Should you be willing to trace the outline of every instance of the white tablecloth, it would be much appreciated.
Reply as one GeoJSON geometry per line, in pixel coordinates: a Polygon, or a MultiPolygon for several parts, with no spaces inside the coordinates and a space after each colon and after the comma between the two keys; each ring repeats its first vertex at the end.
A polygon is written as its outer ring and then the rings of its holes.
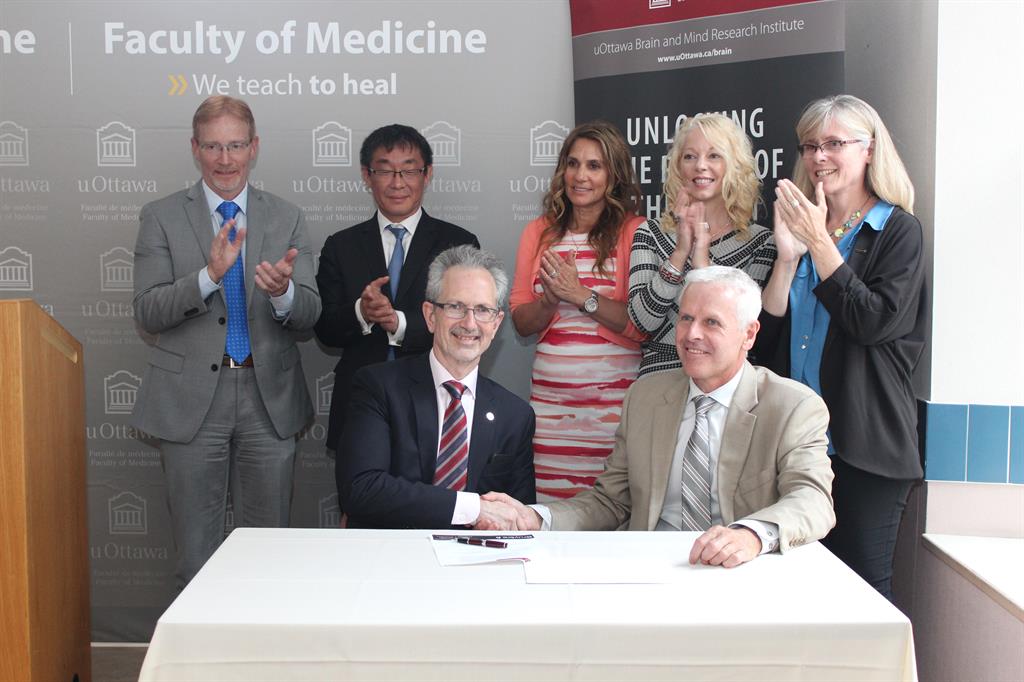
{"type": "Polygon", "coordinates": [[[911,626],[907,618],[816,542],[782,555],[766,555],[734,570],[686,564],[694,533],[537,533],[537,542],[559,555],[678,558],[677,580],[663,584],[525,584],[522,565],[438,566],[426,532],[289,529],[236,529],[159,621],[140,675],[143,682],[169,680],[632,680],[731,679],[766,680],[916,680],[911,626]]]}

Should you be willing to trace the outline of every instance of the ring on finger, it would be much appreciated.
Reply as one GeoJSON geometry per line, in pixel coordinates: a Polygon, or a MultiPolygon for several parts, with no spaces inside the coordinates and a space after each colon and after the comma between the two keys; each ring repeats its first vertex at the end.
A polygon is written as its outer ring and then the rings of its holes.
{"type": "Polygon", "coordinates": [[[710,231],[710,227],[709,223],[705,222],[698,223],[700,228],[701,226],[703,230],[708,232],[710,231]]]}
{"type": "Polygon", "coordinates": [[[793,208],[798,208],[800,204],[798,200],[793,200],[792,199],[791,204],[793,208]]]}

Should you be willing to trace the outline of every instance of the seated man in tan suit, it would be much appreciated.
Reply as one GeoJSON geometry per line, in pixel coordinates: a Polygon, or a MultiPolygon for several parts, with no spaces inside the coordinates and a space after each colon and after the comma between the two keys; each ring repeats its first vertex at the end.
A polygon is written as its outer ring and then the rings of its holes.
{"type": "Polygon", "coordinates": [[[831,494],[832,469],[826,453],[828,414],[824,401],[805,386],[748,363],[745,358],[759,330],[760,289],[743,271],[721,265],[693,270],[686,277],[680,301],[675,343],[686,375],[665,371],[636,382],[625,397],[614,449],[594,487],[568,500],[528,507],[498,492],[483,497],[516,506],[518,529],[587,530],[677,530],[704,531],[690,550],[689,562],[734,567],[766,552],[786,550],[824,537],[834,524],[831,494]]]}

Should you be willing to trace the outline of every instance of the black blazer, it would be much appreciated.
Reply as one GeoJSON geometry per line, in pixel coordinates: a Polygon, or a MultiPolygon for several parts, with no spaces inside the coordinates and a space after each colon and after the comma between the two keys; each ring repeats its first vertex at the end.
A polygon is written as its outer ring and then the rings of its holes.
{"type": "MultiPolygon", "coordinates": [[[[336,473],[340,504],[349,516],[348,527],[401,528],[449,528],[456,501],[456,492],[433,486],[438,440],[438,406],[427,354],[380,364],[359,370],[355,375],[340,444],[336,473]]],[[[489,379],[479,375],[470,444],[467,492],[503,491],[524,503],[536,502],[532,446],[535,425],[534,411],[526,402],[489,379]]]]}
{"type": "MultiPolygon", "coordinates": [[[[376,214],[369,220],[329,236],[323,247],[316,279],[324,309],[315,327],[316,336],[325,346],[342,349],[343,353],[335,368],[335,377],[326,446],[336,450],[353,375],[361,367],[386,360],[388,347],[387,333],[376,324],[369,335],[364,335],[354,311],[355,302],[370,281],[388,274],[376,214]]],[[[470,244],[479,248],[479,242],[473,234],[453,224],[432,218],[424,211],[408,250],[400,279],[397,297],[391,304],[406,315],[407,327],[402,346],[396,349],[396,357],[423,354],[431,349],[432,339],[422,314],[428,267],[439,253],[455,245],[470,244]]],[[[384,294],[390,298],[390,287],[383,287],[384,294]]]]}
{"type": "MultiPolygon", "coordinates": [[[[836,455],[850,466],[892,479],[916,479],[922,477],[917,431],[917,410],[912,378],[928,338],[928,310],[922,228],[917,219],[896,206],[881,233],[867,227],[860,229],[848,261],[813,291],[831,316],[819,371],[823,398],[830,411],[830,432],[836,455]]],[[[782,318],[761,312],[761,328],[751,353],[752,360],[784,376],[790,376],[791,310],[782,318]]]]}

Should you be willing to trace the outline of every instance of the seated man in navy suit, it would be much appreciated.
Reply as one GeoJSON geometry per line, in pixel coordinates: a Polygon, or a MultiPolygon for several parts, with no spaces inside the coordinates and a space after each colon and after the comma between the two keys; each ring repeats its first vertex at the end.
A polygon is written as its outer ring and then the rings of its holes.
{"type": "Polygon", "coordinates": [[[508,277],[495,256],[468,245],[452,247],[438,255],[430,266],[422,311],[434,343],[429,353],[361,368],[355,375],[339,448],[349,455],[338,462],[336,473],[341,505],[349,516],[348,527],[409,528],[444,528],[481,523],[508,527],[514,520],[514,512],[500,504],[483,500],[479,494],[500,489],[527,505],[535,501],[532,441],[535,425],[535,414],[526,402],[479,373],[479,359],[491,343],[504,316],[502,309],[509,290],[508,277]]]}

